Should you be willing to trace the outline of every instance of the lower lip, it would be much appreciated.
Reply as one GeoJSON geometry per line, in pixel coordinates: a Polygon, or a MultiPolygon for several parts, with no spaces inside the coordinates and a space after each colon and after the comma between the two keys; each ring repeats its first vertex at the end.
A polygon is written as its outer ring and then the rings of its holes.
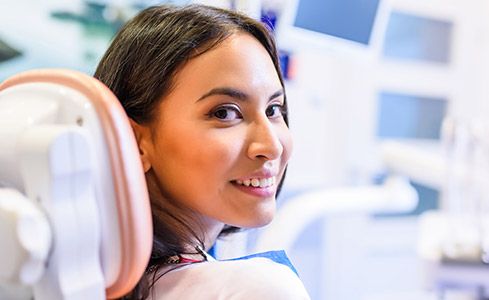
{"type": "Polygon", "coordinates": [[[250,186],[246,186],[238,184],[234,182],[232,182],[233,185],[240,190],[251,195],[259,197],[270,197],[275,195],[275,186],[273,185],[269,187],[263,188],[250,186]]]}

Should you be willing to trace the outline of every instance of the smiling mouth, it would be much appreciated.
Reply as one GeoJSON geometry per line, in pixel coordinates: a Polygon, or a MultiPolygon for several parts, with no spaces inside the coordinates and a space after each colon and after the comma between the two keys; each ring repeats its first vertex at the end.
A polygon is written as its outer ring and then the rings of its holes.
{"type": "Polygon", "coordinates": [[[277,177],[273,176],[272,177],[264,178],[252,178],[244,180],[235,180],[231,182],[235,183],[235,184],[247,187],[262,188],[268,188],[274,186],[276,182],[276,178],[277,177]]]}

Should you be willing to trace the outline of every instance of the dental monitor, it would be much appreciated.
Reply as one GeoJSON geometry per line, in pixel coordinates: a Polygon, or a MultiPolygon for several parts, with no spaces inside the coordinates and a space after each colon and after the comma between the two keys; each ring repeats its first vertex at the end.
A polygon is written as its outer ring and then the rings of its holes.
{"type": "Polygon", "coordinates": [[[365,1],[361,0],[344,0],[340,1],[326,0],[288,0],[280,16],[277,28],[277,39],[280,47],[291,50],[320,50],[318,51],[341,49],[341,50],[367,52],[377,43],[376,31],[383,24],[384,14],[380,0],[365,1]]]}

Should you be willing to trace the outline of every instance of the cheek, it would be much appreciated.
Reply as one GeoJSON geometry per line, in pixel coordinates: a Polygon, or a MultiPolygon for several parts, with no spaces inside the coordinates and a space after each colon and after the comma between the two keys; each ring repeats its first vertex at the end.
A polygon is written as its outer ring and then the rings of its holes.
{"type": "Polygon", "coordinates": [[[215,174],[220,174],[227,171],[239,158],[242,146],[239,137],[239,132],[234,130],[230,130],[227,132],[223,130],[209,130],[200,132],[196,138],[198,140],[190,142],[186,150],[189,155],[188,159],[192,162],[192,167],[202,170],[210,175],[215,174]]]}
{"type": "Polygon", "coordinates": [[[166,174],[160,174],[165,178],[171,179],[171,182],[180,185],[187,185],[186,189],[190,192],[201,193],[210,191],[221,184],[231,180],[229,172],[232,168],[239,157],[241,151],[239,141],[236,137],[240,133],[234,132],[226,132],[222,130],[196,130],[195,126],[186,126],[188,130],[184,128],[175,129],[170,133],[162,133],[161,142],[158,146],[160,157],[165,158],[158,161],[157,167],[162,172],[167,172],[171,173],[171,177],[166,174]]]}
{"type": "Polygon", "coordinates": [[[185,142],[178,145],[173,145],[169,150],[169,156],[174,156],[174,159],[166,160],[166,165],[162,165],[162,170],[167,169],[173,176],[160,176],[163,180],[162,184],[173,199],[194,210],[206,215],[211,214],[212,211],[217,211],[222,209],[222,203],[217,199],[222,199],[222,195],[233,175],[232,171],[236,166],[240,154],[239,145],[226,135],[222,133],[215,135],[208,132],[200,134],[192,140],[189,139],[185,142]]]}

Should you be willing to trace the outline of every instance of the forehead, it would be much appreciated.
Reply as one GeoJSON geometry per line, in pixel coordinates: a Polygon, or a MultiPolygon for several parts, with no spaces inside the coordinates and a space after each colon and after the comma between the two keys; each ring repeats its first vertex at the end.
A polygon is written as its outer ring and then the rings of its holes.
{"type": "Polygon", "coordinates": [[[254,37],[247,33],[238,32],[233,34],[217,45],[208,51],[188,61],[175,76],[175,90],[183,89],[190,90],[206,89],[221,86],[228,86],[245,89],[256,88],[268,88],[276,90],[276,89],[282,87],[276,70],[270,55],[261,43],[254,37]]]}

